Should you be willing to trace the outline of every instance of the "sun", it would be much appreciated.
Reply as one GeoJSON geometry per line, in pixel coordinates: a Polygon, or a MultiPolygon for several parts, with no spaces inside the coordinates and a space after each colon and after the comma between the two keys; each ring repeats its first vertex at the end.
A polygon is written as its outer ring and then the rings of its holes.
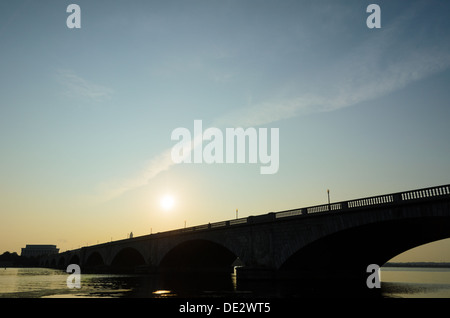
{"type": "Polygon", "coordinates": [[[166,195],[161,198],[160,203],[161,207],[165,210],[169,210],[173,208],[175,204],[175,200],[173,196],[171,195],[166,195]]]}

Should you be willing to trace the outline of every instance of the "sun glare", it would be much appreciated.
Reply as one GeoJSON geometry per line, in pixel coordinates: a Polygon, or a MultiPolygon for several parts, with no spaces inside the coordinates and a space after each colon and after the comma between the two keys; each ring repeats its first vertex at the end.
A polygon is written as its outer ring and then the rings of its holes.
{"type": "Polygon", "coordinates": [[[161,199],[160,203],[161,207],[165,210],[168,210],[172,209],[175,203],[174,197],[171,195],[166,195],[161,199]]]}

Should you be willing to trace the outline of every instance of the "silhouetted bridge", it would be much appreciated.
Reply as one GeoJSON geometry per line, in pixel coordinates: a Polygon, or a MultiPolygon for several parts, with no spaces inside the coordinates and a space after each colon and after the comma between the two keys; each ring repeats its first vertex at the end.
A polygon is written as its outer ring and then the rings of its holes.
{"type": "Polygon", "coordinates": [[[65,268],[70,264],[79,264],[82,271],[118,271],[129,270],[147,272],[230,271],[237,257],[244,264],[240,272],[243,277],[274,276],[279,277],[296,275],[310,277],[335,277],[345,275],[367,278],[366,268],[370,264],[382,265],[395,256],[409,249],[430,242],[450,237],[450,184],[428,188],[389,194],[248,217],[180,229],[90,246],[53,255],[41,259],[41,266],[65,268]]]}

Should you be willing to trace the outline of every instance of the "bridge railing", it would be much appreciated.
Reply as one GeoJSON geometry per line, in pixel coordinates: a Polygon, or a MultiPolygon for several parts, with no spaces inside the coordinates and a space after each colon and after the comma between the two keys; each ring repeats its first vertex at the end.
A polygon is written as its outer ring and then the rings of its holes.
{"type": "Polygon", "coordinates": [[[374,205],[378,205],[387,203],[391,203],[395,201],[393,193],[389,195],[384,195],[367,198],[360,199],[349,201],[347,201],[347,206],[348,208],[361,207],[374,205]]]}
{"type": "Polygon", "coordinates": [[[306,208],[306,214],[318,213],[323,212],[334,211],[343,209],[342,208],[342,203],[333,203],[331,204],[327,204],[316,206],[306,208]]]}
{"type": "Polygon", "coordinates": [[[295,209],[291,210],[283,211],[275,213],[275,218],[280,218],[285,217],[296,216],[300,215],[305,214],[307,213],[305,209],[295,209]]]}
{"type": "Polygon", "coordinates": [[[247,219],[249,218],[246,217],[244,218],[242,218],[230,220],[228,221],[229,223],[229,225],[233,225],[247,223],[247,219]]]}
{"type": "Polygon", "coordinates": [[[303,216],[313,214],[328,212],[333,212],[346,211],[359,208],[380,206],[384,205],[400,203],[404,201],[420,200],[442,196],[450,196],[450,185],[439,186],[402,192],[357,199],[353,200],[339,202],[283,211],[278,212],[235,219],[200,225],[171,231],[163,232],[160,234],[174,234],[183,232],[187,232],[233,226],[256,223],[270,221],[277,219],[296,216],[303,216]]]}
{"type": "Polygon", "coordinates": [[[398,203],[404,201],[417,200],[442,196],[450,196],[450,185],[439,186],[390,194],[389,194],[370,197],[346,201],[336,203],[326,204],[304,208],[284,211],[282,211],[275,213],[275,218],[280,218],[301,215],[325,212],[345,210],[349,209],[398,203]]]}
{"type": "Polygon", "coordinates": [[[450,185],[443,185],[445,186],[441,186],[435,187],[422,189],[409,191],[401,193],[401,197],[403,201],[410,200],[426,198],[434,197],[438,196],[449,195],[450,193],[450,185]]]}

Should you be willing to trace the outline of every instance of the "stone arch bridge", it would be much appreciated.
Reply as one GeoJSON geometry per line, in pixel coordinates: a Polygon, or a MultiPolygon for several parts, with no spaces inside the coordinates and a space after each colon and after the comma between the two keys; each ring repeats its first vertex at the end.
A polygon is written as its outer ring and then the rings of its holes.
{"type": "Polygon", "coordinates": [[[310,277],[330,277],[341,275],[367,277],[366,269],[369,264],[377,264],[381,266],[391,258],[411,248],[434,241],[450,237],[450,184],[434,187],[376,196],[237,219],[169,231],[85,247],[47,256],[40,260],[42,266],[65,269],[70,264],[79,264],[83,271],[185,272],[196,271],[204,272],[229,271],[238,263],[242,266],[239,272],[242,277],[279,277],[296,275],[310,277]]]}

